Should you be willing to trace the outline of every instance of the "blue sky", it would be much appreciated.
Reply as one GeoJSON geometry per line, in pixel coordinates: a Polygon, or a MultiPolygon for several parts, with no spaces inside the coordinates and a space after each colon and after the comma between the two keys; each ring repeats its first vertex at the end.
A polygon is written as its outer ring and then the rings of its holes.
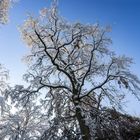
{"type": "MultiPolygon", "coordinates": [[[[140,61],[139,57],[140,53],[140,1],[138,0],[60,0],[59,4],[60,14],[66,19],[72,22],[78,21],[84,23],[91,23],[99,22],[103,26],[108,25],[112,25],[112,31],[110,35],[113,41],[113,45],[112,46],[115,51],[119,54],[125,54],[133,58],[135,63],[132,67],[132,71],[140,77],[140,61]]],[[[14,83],[22,83],[21,78],[22,80],[22,75],[26,70],[26,66],[21,60],[24,55],[28,53],[28,49],[21,39],[20,34],[17,27],[23,23],[27,16],[27,13],[32,13],[35,15],[37,15],[40,9],[45,7],[49,5],[50,0],[21,0],[11,8],[10,13],[10,20],[8,24],[0,27],[0,42],[1,40],[0,47],[0,63],[4,64],[6,68],[8,68],[10,72],[11,82],[14,83]]],[[[133,113],[140,114],[140,111],[137,109],[140,104],[133,99],[132,99],[128,109],[129,112],[133,113]]],[[[127,99],[130,100],[130,98],[127,99]]]]}

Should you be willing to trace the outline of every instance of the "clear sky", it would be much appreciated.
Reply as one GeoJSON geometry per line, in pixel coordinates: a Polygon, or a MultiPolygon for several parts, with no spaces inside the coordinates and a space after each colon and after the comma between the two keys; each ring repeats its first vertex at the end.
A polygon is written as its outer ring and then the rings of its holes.
{"type": "MultiPolygon", "coordinates": [[[[112,46],[115,51],[119,54],[125,54],[133,58],[135,63],[132,67],[132,71],[137,74],[140,79],[140,0],[60,0],[59,4],[60,14],[66,19],[72,22],[79,21],[83,23],[91,23],[99,22],[102,26],[107,25],[112,25],[112,31],[110,35],[113,41],[113,45],[112,46]]],[[[27,69],[25,65],[21,60],[24,55],[28,53],[28,49],[21,39],[20,34],[17,27],[23,23],[27,16],[27,13],[33,13],[33,15],[37,15],[40,9],[45,7],[49,5],[50,0],[20,0],[17,4],[16,3],[10,11],[10,20],[8,24],[0,27],[0,63],[4,64],[6,68],[10,70],[11,83],[22,83],[21,78],[22,80],[22,75],[27,69]]],[[[131,96],[127,99],[132,101],[128,106],[128,111],[133,114],[140,115],[140,103],[136,102],[131,96]]]]}

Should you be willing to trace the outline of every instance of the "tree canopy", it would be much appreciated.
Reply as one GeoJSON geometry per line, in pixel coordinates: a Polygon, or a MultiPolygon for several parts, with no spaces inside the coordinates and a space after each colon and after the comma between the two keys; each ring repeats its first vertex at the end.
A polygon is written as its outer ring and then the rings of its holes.
{"type": "Polygon", "coordinates": [[[140,134],[136,132],[137,138],[131,133],[132,129],[139,130],[140,124],[140,119],[131,119],[131,118],[118,112],[122,109],[121,103],[127,93],[134,94],[139,100],[140,84],[140,79],[129,70],[132,63],[132,59],[124,55],[120,56],[116,55],[110,46],[112,42],[110,37],[107,36],[110,31],[110,27],[102,27],[97,23],[93,25],[87,25],[80,23],[70,23],[60,16],[58,10],[56,3],[53,3],[51,8],[41,10],[39,18],[29,17],[21,27],[21,34],[23,39],[27,44],[31,51],[24,59],[27,63],[29,67],[28,72],[23,77],[26,82],[27,82],[28,86],[21,85],[17,85],[14,87],[8,87],[4,93],[6,99],[10,98],[12,102],[16,105],[18,109],[17,114],[12,115],[8,113],[7,119],[3,122],[0,133],[2,138],[7,137],[13,140],[25,139],[34,140],[57,140],[55,139],[64,140],[91,140],[112,139],[117,140],[127,138],[123,131],[127,134],[131,134],[130,139],[138,138],[140,134]],[[105,104],[106,101],[108,105],[105,104]]]}

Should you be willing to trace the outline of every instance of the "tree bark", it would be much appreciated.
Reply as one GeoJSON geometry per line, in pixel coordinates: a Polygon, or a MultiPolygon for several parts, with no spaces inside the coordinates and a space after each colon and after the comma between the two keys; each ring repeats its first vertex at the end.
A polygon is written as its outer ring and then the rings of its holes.
{"type": "Polygon", "coordinates": [[[90,130],[88,126],[86,124],[85,117],[82,113],[81,109],[76,107],[76,115],[80,128],[80,129],[82,136],[82,140],[91,140],[90,130]]]}

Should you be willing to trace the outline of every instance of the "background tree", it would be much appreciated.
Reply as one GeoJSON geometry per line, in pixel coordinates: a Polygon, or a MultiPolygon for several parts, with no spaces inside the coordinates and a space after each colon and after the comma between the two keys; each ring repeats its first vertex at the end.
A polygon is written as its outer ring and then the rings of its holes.
{"type": "Polygon", "coordinates": [[[11,0],[0,0],[0,23],[4,24],[7,23],[8,19],[8,14],[10,6],[11,0]]]}
{"type": "Polygon", "coordinates": [[[4,67],[2,67],[4,66],[0,64],[0,94],[2,94],[4,90],[8,87],[7,81],[9,77],[9,73],[7,69],[4,67]]]}
{"type": "MultiPolygon", "coordinates": [[[[121,102],[125,96],[126,93],[133,93],[139,100],[139,86],[140,82],[137,76],[133,75],[129,69],[132,62],[132,59],[125,56],[117,56],[109,47],[111,40],[106,34],[110,31],[109,27],[102,28],[99,24],[89,25],[84,25],[80,23],[69,23],[59,16],[57,10],[57,6],[53,5],[50,9],[42,9],[40,17],[36,19],[31,17],[25,22],[21,29],[23,39],[31,49],[31,54],[26,57],[26,60],[29,64],[29,73],[24,75],[24,79],[30,84],[29,87],[25,88],[18,86],[5,93],[12,96],[13,101],[19,101],[22,105],[26,106],[33,100],[41,99],[41,103],[47,111],[47,116],[50,121],[50,129],[47,129],[42,137],[50,139],[66,138],[67,139],[80,139],[87,140],[96,139],[96,132],[100,126],[99,117],[99,112],[103,110],[104,101],[108,102],[109,106],[117,109],[121,109],[121,102]]],[[[117,136],[119,132],[116,131],[117,136]]]]}
{"type": "Polygon", "coordinates": [[[43,131],[47,130],[48,126],[48,125],[46,117],[42,111],[41,112],[42,107],[33,103],[29,102],[31,103],[27,106],[23,108],[21,106],[19,109],[19,106],[14,109],[12,109],[13,105],[4,104],[8,106],[7,107],[3,112],[3,113],[0,118],[0,139],[2,140],[6,139],[13,140],[39,140],[40,136],[43,135],[43,131]]]}
{"type": "Polygon", "coordinates": [[[9,11],[12,6],[12,4],[16,2],[18,0],[0,0],[0,24],[6,24],[7,23],[9,19],[8,20],[9,16],[9,11]]]}
{"type": "Polygon", "coordinates": [[[118,112],[114,109],[103,108],[105,109],[101,111],[100,112],[98,116],[100,123],[96,132],[97,140],[116,140],[120,139],[125,140],[138,140],[140,137],[140,120],[139,118],[133,117],[127,114],[123,114],[119,112],[118,112]]]}

